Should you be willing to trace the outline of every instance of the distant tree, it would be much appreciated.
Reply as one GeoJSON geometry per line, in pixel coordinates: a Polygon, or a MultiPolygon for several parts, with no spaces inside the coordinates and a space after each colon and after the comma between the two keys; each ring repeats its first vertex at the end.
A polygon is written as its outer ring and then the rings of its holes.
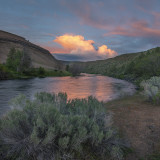
{"type": "Polygon", "coordinates": [[[66,65],[66,71],[69,71],[69,65],[66,65]]]}
{"type": "Polygon", "coordinates": [[[31,59],[27,52],[25,48],[24,49],[22,53],[22,56],[20,65],[20,69],[21,71],[25,71],[29,69],[31,66],[31,59]]]}
{"type": "Polygon", "coordinates": [[[45,75],[45,69],[43,67],[39,67],[38,70],[38,75],[42,76],[45,75]]]}
{"type": "Polygon", "coordinates": [[[9,52],[6,62],[6,64],[7,68],[13,71],[18,72],[23,72],[27,70],[31,67],[31,60],[28,54],[26,53],[28,52],[17,50],[14,48],[12,48],[9,52]]]}
{"type": "Polygon", "coordinates": [[[73,74],[71,75],[76,76],[80,74],[82,70],[80,65],[75,64],[71,65],[71,67],[69,69],[69,71],[73,74]]]}
{"type": "Polygon", "coordinates": [[[9,69],[14,70],[15,69],[14,62],[14,56],[16,51],[15,48],[11,48],[8,54],[7,60],[6,61],[6,65],[9,69]]]}
{"type": "Polygon", "coordinates": [[[160,52],[160,47],[157,47],[155,50],[155,52],[160,52]]]}

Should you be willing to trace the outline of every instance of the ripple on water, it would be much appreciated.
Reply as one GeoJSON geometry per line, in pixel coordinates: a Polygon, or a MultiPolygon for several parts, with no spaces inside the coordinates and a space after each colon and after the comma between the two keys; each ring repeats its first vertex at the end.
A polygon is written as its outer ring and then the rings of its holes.
{"type": "Polygon", "coordinates": [[[10,108],[8,104],[9,100],[20,94],[23,94],[30,98],[34,98],[33,97],[36,92],[40,92],[44,91],[54,93],[62,92],[66,92],[68,96],[69,99],[80,98],[85,98],[91,95],[95,97],[99,100],[101,101],[105,101],[105,102],[119,97],[120,96],[125,94],[130,95],[134,93],[135,91],[135,86],[132,84],[126,81],[104,76],[96,75],[83,74],[82,76],[72,77],[57,77],[41,78],[37,78],[25,80],[12,80],[0,81],[0,114],[2,114],[9,110],[10,108]]]}

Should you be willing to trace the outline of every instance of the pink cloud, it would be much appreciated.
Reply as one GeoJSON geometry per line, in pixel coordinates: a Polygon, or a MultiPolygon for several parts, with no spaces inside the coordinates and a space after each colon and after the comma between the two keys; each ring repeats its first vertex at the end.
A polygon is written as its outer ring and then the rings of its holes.
{"type": "MultiPolygon", "coordinates": [[[[67,50],[67,52],[62,52],[65,53],[79,55],[89,56],[89,55],[97,57],[96,56],[102,57],[100,58],[104,59],[113,57],[117,55],[117,52],[111,49],[109,49],[107,45],[103,45],[98,47],[98,49],[97,51],[93,45],[95,42],[92,40],[85,40],[83,36],[79,35],[64,34],[64,35],[56,37],[57,38],[53,41],[61,45],[64,49],[65,50],[67,50]]],[[[56,53],[58,52],[53,52],[56,53]]]]}
{"type": "Polygon", "coordinates": [[[113,18],[109,17],[103,16],[99,14],[101,12],[97,12],[97,14],[95,14],[95,11],[97,11],[104,7],[104,3],[102,2],[90,3],[86,1],[83,1],[84,3],[81,2],[81,3],[75,1],[74,4],[70,4],[70,5],[67,3],[63,4],[68,7],[70,10],[72,12],[77,16],[81,19],[80,20],[79,22],[82,26],[83,24],[88,25],[99,29],[103,29],[106,30],[112,27],[110,22],[112,21],[113,23],[113,18]]]}
{"type": "Polygon", "coordinates": [[[154,17],[154,26],[158,28],[160,28],[160,12],[152,12],[152,14],[154,17]]]}
{"type": "Polygon", "coordinates": [[[91,3],[87,1],[85,2],[87,3],[79,3],[75,2],[75,3],[69,5],[65,4],[74,14],[80,18],[80,24],[83,24],[91,26],[95,28],[106,30],[108,33],[104,34],[105,36],[112,35],[118,35],[136,37],[150,37],[154,36],[155,37],[159,37],[160,35],[160,13],[152,13],[152,9],[148,11],[148,7],[152,7],[156,5],[152,1],[148,0],[136,0],[136,2],[132,2],[132,8],[134,5],[135,9],[135,12],[140,12],[142,13],[142,17],[140,14],[140,17],[136,18],[136,14],[135,15],[131,15],[133,11],[131,10],[128,15],[123,15],[123,11],[124,12],[128,11],[127,4],[118,2],[119,5],[113,5],[113,3],[109,3],[108,6],[106,2],[97,3],[91,3]],[[101,16],[104,12],[104,6],[105,5],[107,10],[108,9],[113,8],[117,14],[120,20],[116,21],[115,22],[114,12],[113,15],[109,15],[111,14],[101,16]],[[153,19],[154,22],[152,24],[152,20],[147,19],[149,20],[148,21],[147,23],[143,17],[144,13],[143,12],[149,16],[154,16],[153,19]],[[119,17],[119,15],[121,15],[124,17],[119,17]],[[137,19],[142,18],[141,20],[137,20],[137,19]],[[98,10],[99,12],[96,11],[98,10]]]}
{"type": "Polygon", "coordinates": [[[113,31],[111,31],[108,33],[104,34],[104,36],[113,35],[131,36],[132,37],[152,37],[152,36],[156,37],[160,37],[160,28],[158,29],[159,28],[154,28],[150,27],[148,23],[146,21],[142,20],[141,21],[137,21],[130,24],[129,23],[129,27],[124,27],[126,26],[121,27],[121,26],[116,27],[113,31]]]}

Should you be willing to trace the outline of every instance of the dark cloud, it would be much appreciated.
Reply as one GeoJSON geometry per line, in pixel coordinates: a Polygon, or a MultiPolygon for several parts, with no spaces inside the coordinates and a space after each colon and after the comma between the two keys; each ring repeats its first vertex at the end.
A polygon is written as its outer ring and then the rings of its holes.
{"type": "Polygon", "coordinates": [[[59,60],[68,61],[84,61],[82,62],[89,61],[102,60],[102,57],[98,55],[93,55],[95,54],[91,55],[90,54],[86,55],[78,55],[67,53],[69,54],[57,53],[53,53],[52,55],[59,60]]]}
{"type": "Polygon", "coordinates": [[[62,54],[58,53],[58,54],[55,53],[51,55],[55,56],[54,57],[60,60],[69,61],[84,61],[87,59],[83,56],[82,56],[71,54],[66,54],[60,53],[62,54]]]}

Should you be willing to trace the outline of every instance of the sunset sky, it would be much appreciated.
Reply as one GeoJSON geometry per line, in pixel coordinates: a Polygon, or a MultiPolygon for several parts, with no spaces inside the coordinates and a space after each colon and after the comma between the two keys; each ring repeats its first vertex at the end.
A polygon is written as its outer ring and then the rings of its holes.
{"type": "Polygon", "coordinates": [[[0,0],[0,30],[4,30],[24,37],[28,40],[41,46],[49,50],[56,58],[64,60],[77,60],[84,61],[102,59],[110,58],[120,54],[137,52],[160,46],[160,0],[0,0]]]}

